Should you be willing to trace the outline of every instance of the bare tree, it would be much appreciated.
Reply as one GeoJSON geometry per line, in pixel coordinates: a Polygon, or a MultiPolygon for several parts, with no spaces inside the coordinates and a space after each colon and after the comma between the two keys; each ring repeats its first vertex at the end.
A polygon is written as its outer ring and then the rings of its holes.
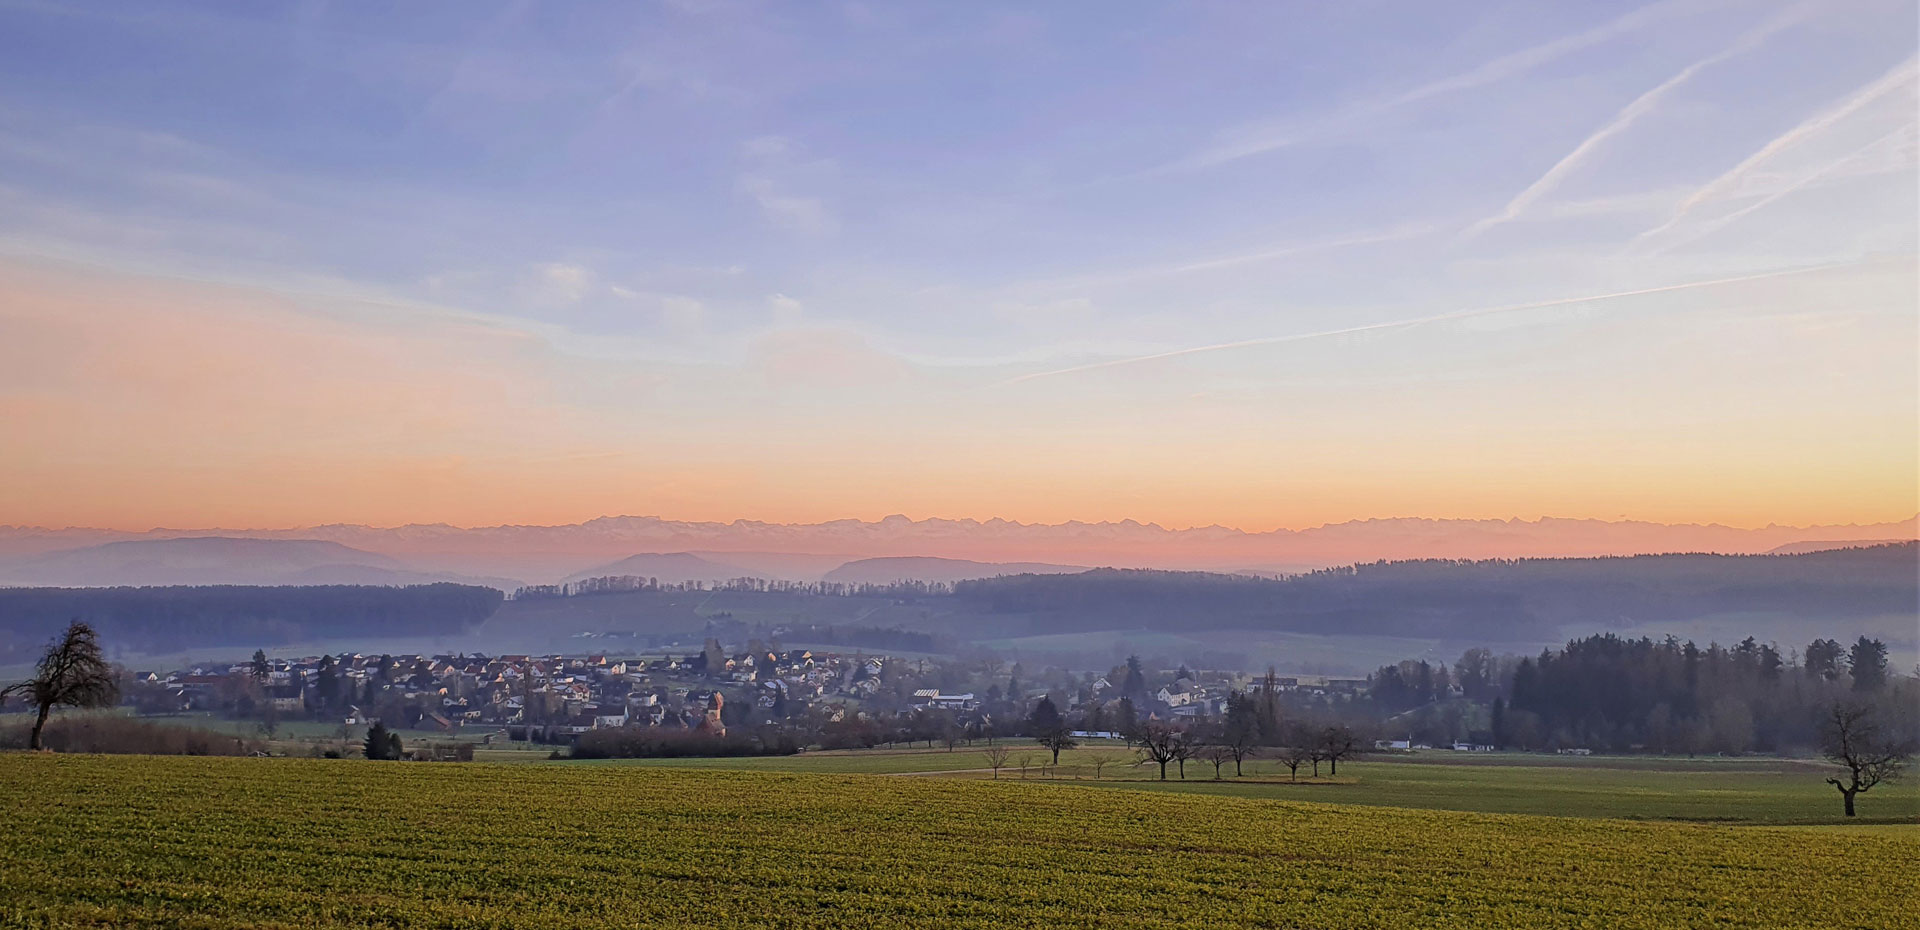
{"type": "Polygon", "coordinates": [[[1096,780],[1101,780],[1104,767],[1112,761],[1109,757],[1103,754],[1096,754],[1091,763],[1094,770],[1096,780]]]}
{"type": "Polygon", "coordinates": [[[30,749],[42,749],[42,732],[53,706],[95,707],[111,705],[118,697],[118,685],[111,666],[102,658],[96,634],[89,625],[76,619],[70,623],[60,640],[50,645],[37,666],[37,677],[0,689],[0,702],[15,694],[23,695],[36,706],[36,719],[31,730],[30,749]]]}
{"type": "Polygon", "coordinates": [[[1027,778],[1028,770],[1032,765],[1034,760],[1031,753],[1022,753],[1016,758],[1015,762],[1021,773],[1022,781],[1027,778]]]}
{"type": "Polygon", "coordinates": [[[1301,765],[1310,761],[1316,762],[1316,775],[1318,755],[1314,747],[1299,739],[1289,739],[1286,745],[1280,747],[1277,758],[1279,762],[1289,770],[1290,780],[1297,781],[1297,770],[1301,765]]]}
{"type": "Polygon", "coordinates": [[[1337,776],[1337,765],[1339,760],[1360,752],[1361,741],[1357,733],[1346,725],[1330,725],[1323,731],[1321,739],[1321,757],[1330,763],[1329,774],[1337,776]]]}
{"type": "Polygon", "coordinates": [[[1224,765],[1235,760],[1235,753],[1231,746],[1224,742],[1216,739],[1208,741],[1199,748],[1198,755],[1202,760],[1212,764],[1215,769],[1215,780],[1221,780],[1224,765]]]}
{"type": "Polygon", "coordinates": [[[1900,776],[1907,759],[1914,751],[1912,746],[1883,732],[1876,721],[1871,706],[1863,704],[1836,704],[1831,708],[1823,730],[1823,751],[1826,758],[1845,769],[1841,776],[1826,778],[1843,796],[1845,816],[1855,817],[1855,796],[1885,781],[1892,781],[1900,776]]]}
{"type": "Polygon", "coordinates": [[[1007,765],[1011,750],[1007,746],[992,745],[984,751],[985,758],[994,773],[993,777],[997,779],[999,770],[1007,765]]]}
{"type": "Polygon", "coordinates": [[[1187,732],[1177,725],[1162,721],[1150,720],[1138,727],[1133,736],[1139,751],[1146,760],[1150,760],[1159,766],[1160,780],[1166,780],[1168,763],[1178,761],[1183,764],[1189,750],[1189,740],[1187,732]]]}
{"type": "Polygon", "coordinates": [[[1180,779],[1184,781],[1184,763],[1193,757],[1199,748],[1191,733],[1184,733],[1182,739],[1174,746],[1174,759],[1177,765],[1180,779]]]}
{"type": "Polygon", "coordinates": [[[1242,763],[1255,756],[1258,751],[1258,729],[1251,726],[1237,726],[1229,725],[1222,730],[1219,741],[1220,745],[1225,748],[1235,765],[1236,777],[1243,776],[1242,763]]]}

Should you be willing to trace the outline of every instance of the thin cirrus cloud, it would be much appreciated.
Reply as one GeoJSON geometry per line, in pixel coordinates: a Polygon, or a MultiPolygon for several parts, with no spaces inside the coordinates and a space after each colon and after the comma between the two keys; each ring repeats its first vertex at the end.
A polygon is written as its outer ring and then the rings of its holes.
{"type": "Polygon", "coordinates": [[[1376,322],[1323,331],[1254,338],[1225,343],[1189,347],[1141,356],[1113,359],[1077,366],[1025,374],[1007,380],[996,386],[1006,386],[1044,379],[1142,364],[1157,361],[1231,350],[1280,345],[1467,320],[1476,317],[1544,310],[1773,279],[1827,271],[1839,265],[1756,273],[1725,278],[1684,282],[1632,290],[1552,299],[1520,304],[1471,308],[1412,318],[1376,322]]]}

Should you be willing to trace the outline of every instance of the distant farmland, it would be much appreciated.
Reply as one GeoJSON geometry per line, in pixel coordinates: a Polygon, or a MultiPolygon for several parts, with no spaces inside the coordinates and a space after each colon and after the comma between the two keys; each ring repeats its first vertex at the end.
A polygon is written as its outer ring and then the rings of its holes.
{"type": "Polygon", "coordinates": [[[9,756],[0,757],[0,776],[12,788],[0,802],[0,926],[388,926],[1179,927],[1224,926],[1667,927],[1920,926],[1910,901],[1920,842],[1901,836],[1396,810],[989,781],[652,769],[634,766],[433,765],[334,760],[9,756]]]}

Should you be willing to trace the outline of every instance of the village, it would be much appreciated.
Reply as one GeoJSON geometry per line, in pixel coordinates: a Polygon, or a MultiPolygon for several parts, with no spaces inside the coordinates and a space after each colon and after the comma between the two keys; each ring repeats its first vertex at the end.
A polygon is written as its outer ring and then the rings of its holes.
{"type": "MultiPolygon", "coordinates": [[[[1029,676],[1021,665],[988,660],[966,664],[865,653],[823,652],[752,641],[731,652],[711,637],[699,652],[683,655],[366,654],[357,652],[288,658],[257,652],[251,661],[131,673],[122,699],[141,714],[200,714],[257,722],[267,733],[290,721],[312,721],[346,729],[381,723],[390,728],[441,733],[456,738],[567,744],[596,729],[639,728],[724,734],[773,727],[804,731],[817,743],[866,745],[903,740],[969,739],[1016,734],[1034,704],[1047,697],[1087,735],[1123,730],[1127,719],[1203,720],[1224,715],[1229,694],[1263,683],[1238,671],[1146,670],[1134,659],[1103,674],[1048,668],[1029,676]]],[[[1366,679],[1293,676],[1272,678],[1269,686],[1319,700],[1348,699],[1365,692],[1366,679]]]]}

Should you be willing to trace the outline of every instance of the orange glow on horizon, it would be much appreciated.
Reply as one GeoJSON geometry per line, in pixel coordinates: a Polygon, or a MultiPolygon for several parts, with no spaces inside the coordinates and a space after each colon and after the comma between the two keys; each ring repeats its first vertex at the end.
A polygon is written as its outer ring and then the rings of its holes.
{"type": "MultiPolygon", "coordinates": [[[[1884,388],[1913,380],[1911,352],[1875,331],[1764,332],[1745,355],[1705,356],[1683,342],[1666,349],[1703,367],[1696,377],[1657,357],[1620,356],[1646,370],[1538,385],[1497,379],[1286,385],[1243,396],[1161,388],[1189,370],[1143,370],[1097,383],[1050,379],[999,391],[953,392],[941,379],[1003,382],[1003,370],[933,374],[900,360],[806,365],[786,355],[725,366],[574,360],[528,332],[466,316],[290,297],[257,289],[0,263],[0,408],[10,447],[0,466],[0,523],[56,527],[249,529],[327,524],[564,525],[616,513],[694,521],[808,523],[899,514],[1046,523],[1136,520],[1168,527],[1303,528],[1373,517],[1456,519],[1579,518],[1740,526],[1898,523],[1920,512],[1915,400],[1884,388]],[[1844,370],[1818,392],[1768,386],[1834,368],[1839,357],[1879,379],[1855,387],[1844,370]]],[[[857,342],[806,338],[779,343],[794,352],[878,355],[857,342]]],[[[1318,355],[1286,358],[1308,374],[1318,355]]],[[[1385,341],[1354,350],[1401,352],[1385,341]]]]}

